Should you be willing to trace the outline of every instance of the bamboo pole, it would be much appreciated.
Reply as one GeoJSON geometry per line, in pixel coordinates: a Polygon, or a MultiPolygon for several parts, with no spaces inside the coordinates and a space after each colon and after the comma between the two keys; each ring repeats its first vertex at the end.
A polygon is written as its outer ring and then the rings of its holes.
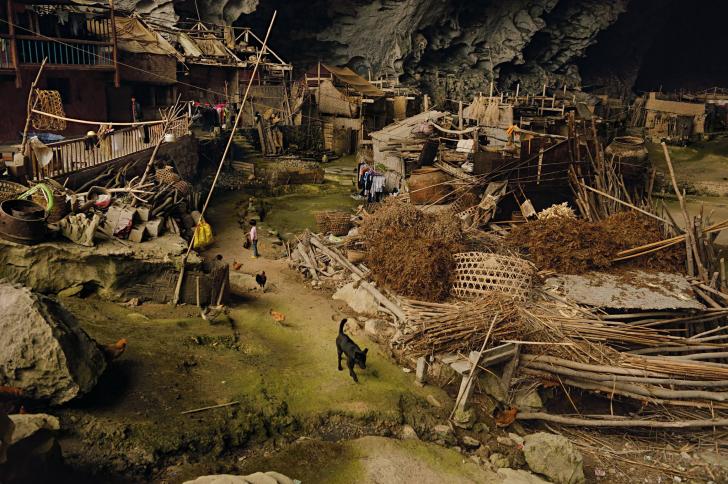
{"type": "MultiPolygon", "coordinates": [[[[247,100],[264,51],[275,20],[277,15],[277,10],[274,12],[261,48],[256,59],[253,71],[250,78],[239,110],[236,117],[234,125],[232,127],[227,143],[220,160],[216,174],[205,202],[200,213],[200,220],[202,220],[213,194],[223,166],[233,140],[235,132],[239,124],[244,107],[247,100]]],[[[178,301],[184,275],[184,270],[186,262],[193,247],[194,241],[194,234],[182,259],[182,266],[173,297],[172,303],[176,305],[178,301]]],[[[199,224],[195,228],[195,233],[199,224]]]]}
{"type": "Polygon", "coordinates": [[[578,418],[559,415],[554,415],[543,412],[519,412],[516,416],[516,420],[539,420],[568,425],[591,427],[621,427],[625,428],[634,427],[657,428],[671,429],[684,428],[717,427],[728,426],[728,419],[683,420],[667,421],[659,421],[629,418],[624,420],[616,419],[611,416],[604,416],[604,419],[598,419],[578,418]]]}

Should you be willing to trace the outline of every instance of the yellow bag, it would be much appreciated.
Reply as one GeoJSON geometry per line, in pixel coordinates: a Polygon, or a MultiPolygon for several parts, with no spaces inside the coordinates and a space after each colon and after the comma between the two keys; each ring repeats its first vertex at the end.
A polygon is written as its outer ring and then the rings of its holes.
{"type": "Polygon", "coordinates": [[[211,226],[207,223],[201,218],[195,230],[193,241],[193,249],[201,249],[207,247],[213,243],[213,234],[211,226]]]}

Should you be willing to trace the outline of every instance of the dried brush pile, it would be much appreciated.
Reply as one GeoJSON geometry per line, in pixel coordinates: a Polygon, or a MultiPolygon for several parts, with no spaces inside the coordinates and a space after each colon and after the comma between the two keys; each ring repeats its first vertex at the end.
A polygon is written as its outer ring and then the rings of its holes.
{"type": "Polygon", "coordinates": [[[367,265],[371,270],[375,281],[401,295],[429,301],[441,301],[447,298],[450,291],[455,263],[453,254],[463,250],[463,236],[459,221],[448,213],[440,215],[424,212],[409,204],[390,197],[373,215],[364,220],[359,230],[360,235],[367,247],[367,265]]]}
{"type": "MultiPolygon", "coordinates": [[[[539,269],[574,274],[590,270],[602,270],[612,267],[618,252],[665,239],[658,222],[636,212],[620,212],[600,222],[591,222],[581,219],[552,218],[530,222],[514,229],[508,239],[513,246],[526,251],[539,269]]],[[[680,272],[684,269],[685,251],[683,246],[674,246],[664,250],[620,264],[619,266],[680,272]]]]}

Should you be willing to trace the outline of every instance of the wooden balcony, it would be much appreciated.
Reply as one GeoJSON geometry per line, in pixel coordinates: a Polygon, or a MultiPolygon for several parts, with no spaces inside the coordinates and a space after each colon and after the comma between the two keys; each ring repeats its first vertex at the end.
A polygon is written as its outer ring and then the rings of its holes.
{"type": "MultiPolygon", "coordinates": [[[[30,159],[29,179],[36,180],[59,177],[101,165],[154,147],[163,135],[161,120],[159,124],[147,125],[148,137],[145,141],[145,126],[130,127],[116,130],[104,138],[97,146],[87,147],[84,138],[66,140],[46,145],[53,150],[53,157],[46,167],[42,167],[34,155],[30,159]]],[[[189,117],[184,117],[174,122],[170,132],[178,138],[187,134],[189,130],[189,117]]]]}

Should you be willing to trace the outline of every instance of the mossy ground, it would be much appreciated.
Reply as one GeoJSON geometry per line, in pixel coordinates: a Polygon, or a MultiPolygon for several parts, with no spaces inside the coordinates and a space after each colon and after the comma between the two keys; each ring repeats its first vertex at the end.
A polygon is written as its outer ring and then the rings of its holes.
{"type": "MultiPolygon", "coordinates": [[[[356,369],[361,383],[354,383],[347,371],[337,372],[335,340],[340,319],[345,316],[342,305],[331,300],[330,294],[308,288],[283,260],[250,259],[240,244],[244,233],[237,222],[235,193],[218,198],[208,217],[216,232],[215,243],[206,254],[222,254],[227,261],[242,260],[242,271],[252,274],[266,270],[270,290],[241,295],[230,303],[229,317],[215,325],[201,319],[197,307],[147,304],[132,309],[95,298],[81,299],[71,298],[64,301],[92,337],[105,344],[127,337],[129,344],[126,353],[114,362],[91,394],[59,411],[66,434],[62,443],[69,461],[80,470],[100,472],[105,480],[116,474],[120,481],[161,480],[176,482],[205,473],[239,471],[238,458],[280,449],[304,434],[331,441],[368,435],[391,435],[407,422],[422,430],[446,419],[443,411],[424,402],[429,393],[446,406],[451,402],[444,392],[436,387],[417,388],[412,374],[404,373],[381,348],[368,341],[353,322],[346,329],[362,347],[370,347],[367,370],[356,369]],[[239,404],[184,416],[182,411],[235,401],[239,404]],[[286,321],[279,325],[269,314],[271,309],[286,314],[286,321]]],[[[288,202],[273,201],[271,213],[290,221],[291,226],[282,227],[269,220],[259,229],[293,230],[306,224],[312,208],[337,209],[354,204],[344,180],[331,180],[332,187],[300,187],[288,202]]]]}

